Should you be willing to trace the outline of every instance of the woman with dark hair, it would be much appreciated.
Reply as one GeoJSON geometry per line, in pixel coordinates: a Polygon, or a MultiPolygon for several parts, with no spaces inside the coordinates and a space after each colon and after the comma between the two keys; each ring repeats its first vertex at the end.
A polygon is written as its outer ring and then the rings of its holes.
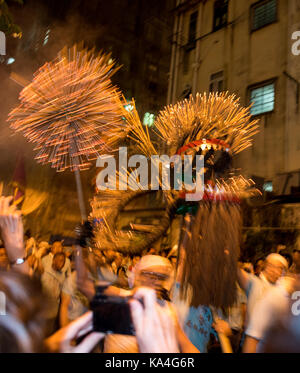
{"type": "Polygon", "coordinates": [[[43,342],[46,324],[45,311],[47,308],[47,300],[44,299],[39,281],[32,279],[26,275],[12,271],[2,271],[0,273],[0,291],[2,295],[4,316],[0,316],[0,352],[10,352],[14,353],[27,352],[42,352],[43,346],[43,342]]]}

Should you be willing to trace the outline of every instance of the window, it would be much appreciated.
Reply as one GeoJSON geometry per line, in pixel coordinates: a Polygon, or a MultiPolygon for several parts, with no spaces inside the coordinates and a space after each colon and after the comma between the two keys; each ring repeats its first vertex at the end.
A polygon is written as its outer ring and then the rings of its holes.
{"type": "Polygon", "coordinates": [[[273,185],[272,181],[268,181],[264,183],[263,186],[263,190],[266,192],[273,192],[273,185]]]}
{"type": "Polygon", "coordinates": [[[250,110],[250,111],[252,115],[257,115],[273,111],[274,110],[275,98],[275,83],[273,82],[268,84],[250,89],[250,102],[254,104],[252,106],[250,110]]]}
{"type": "Polygon", "coordinates": [[[46,32],[46,33],[43,44],[44,46],[48,43],[50,31],[49,28],[46,32]]]}
{"type": "Polygon", "coordinates": [[[260,28],[270,24],[276,21],[277,17],[277,0],[265,0],[253,5],[251,12],[252,19],[251,26],[252,31],[254,31],[260,28]]]}
{"type": "Polygon", "coordinates": [[[211,75],[210,79],[209,92],[222,92],[224,89],[224,80],[223,71],[216,73],[211,75]]]}
{"type": "Polygon", "coordinates": [[[146,112],[143,119],[143,124],[146,126],[150,127],[154,124],[155,116],[154,114],[147,112],[146,112]]]}
{"type": "Polygon", "coordinates": [[[197,23],[198,11],[194,12],[190,15],[189,31],[188,42],[190,43],[194,43],[196,38],[196,29],[197,23]]]}
{"type": "Polygon", "coordinates": [[[134,109],[134,107],[131,102],[132,101],[126,100],[127,102],[128,103],[124,105],[124,108],[129,112],[133,111],[134,109]]]}
{"type": "Polygon", "coordinates": [[[213,29],[214,31],[218,30],[226,26],[227,25],[228,11],[228,0],[216,0],[214,4],[214,10],[213,29]]]}

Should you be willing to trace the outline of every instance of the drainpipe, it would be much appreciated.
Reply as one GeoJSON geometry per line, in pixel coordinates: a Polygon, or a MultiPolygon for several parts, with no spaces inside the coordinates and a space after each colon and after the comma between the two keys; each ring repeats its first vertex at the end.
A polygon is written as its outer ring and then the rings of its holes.
{"type": "MultiPolygon", "coordinates": [[[[288,50],[289,44],[286,40],[290,40],[292,28],[292,23],[293,15],[295,11],[295,2],[290,1],[288,2],[282,2],[281,6],[284,6],[284,10],[287,15],[287,19],[285,23],[285,28],[284,32],[285,36],[284,40],[285,40],[284,62],[285,66],[283,73],[287,78],[297,84],[297,97],[296,110],[298,114],[299,96],[299,82],[287,72],[293,73],[293,61],[291,60],[292,54],[290,50],[288,50]]],[[[293,112],[290,112],[288,89],[289,89],[288,83],[286,80],[285,85],[285,106],[283,136],[283,140],[282,149],[284,161],[283,160],[282,171],[288,171],[290,162],[290,151],[289,147],[290,139],[290,123],[293,123],[295,116],[293,112]]]]}
{"type": "Polygon", "coordinates": [[[174,103],[176,97],[176,93],[178,77],[178,73],[180,61],[180,50],[181,46],[180,39],[182,35],[183,18],[184,14],[182,12],[179,16],[179,23],[177,36],[176,51],[175,63],[174,80],[174,84],[172,85],[171,102],[172,103],[174,103]]]}
{"type": "MultiPolygon", "coordinates": [[[[171,96],[173,87],[174,67],[175,61],[175,57],[177,52],[178,34],[179,15],[177,13],[176,16],[173,29],[172,42],[171,62],[170,67],[169,80],[167,98],[167,104],[168,106],[171,102],[171,96]]],[[[177,0],[177,6],[179,5],[180,1],[177,0]]]]}
{"type": "Polygon", "coordinates": [[[194,97],[195,93],[196,95],[198,76],[198,72],[200,65],[199,58],[200,60],[200,50],[201,36],[202,16],[203,9],[204,5],[202,1],[199,3],[198,10],[198,17],[196,35],[196,44],[195,57],[193,69],[193,70],[192,93],[194,97]]]}
{"type": "Polygon", "coordinates": [[[300,90],[300,82],[297,80],[295,78],[285,71],[282,73],[285,75],[292,81],[296,84],[296,113],[300,112],[299,111],[299,106],[300,90]]]}

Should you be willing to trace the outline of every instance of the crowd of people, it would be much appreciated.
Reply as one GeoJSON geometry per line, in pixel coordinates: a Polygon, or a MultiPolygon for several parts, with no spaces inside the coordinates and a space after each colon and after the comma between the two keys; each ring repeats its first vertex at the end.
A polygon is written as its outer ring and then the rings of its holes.
{"type": "Polygon", "coordinates": [[[77,244],[66,247],[61,240],[37,242],[34,238],[24,234],[21,212],[11,203],[11,198],[0,197],[0,224],[2,243],[0,250],[0,293],[5,296],[5,312],[0,313],[0,352],[7,352],[156,352],[183,352],[187,353],[208,352],[299,352],[300,332],[296,294],[300,287],[300,250],[281,249],[251,263],[238,263],[236,303],[230,309],[216,309],[208,305],[191,306],[189,293],[184,299],[180,294],[184,248],[180,248],[180,259],[177,247],[162,251],[152,248],[133,256],[115,251],[84,248],[77,244]],[[109,296],[128,297],[135,335],[107,334],[93,330],[93,315],[89,308],[99,283],[106,283],[105,294],[109,296]]]}

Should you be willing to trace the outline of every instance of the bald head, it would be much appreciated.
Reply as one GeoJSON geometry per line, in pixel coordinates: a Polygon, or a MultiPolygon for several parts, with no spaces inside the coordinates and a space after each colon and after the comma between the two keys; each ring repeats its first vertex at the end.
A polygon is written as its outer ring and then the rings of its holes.
{"type": "Polygon", "coordinates": [[[286,259],[281,255],[276,253],[270,253],[266,258],[266,262],[273,263],[271,264],[276,264],[281,263],[287,270],[288,266],[288,263],[286,259]]]}
{"type": "Polygon", "coordinates": [[[286,259],[282,256],[279,254],[273,253],[269,255],[268,255],[265,261],[263,273],[267,280],[272,283],[276,283],[276,282],[285,272],[288,268],[288,263],[286,259]]]}

